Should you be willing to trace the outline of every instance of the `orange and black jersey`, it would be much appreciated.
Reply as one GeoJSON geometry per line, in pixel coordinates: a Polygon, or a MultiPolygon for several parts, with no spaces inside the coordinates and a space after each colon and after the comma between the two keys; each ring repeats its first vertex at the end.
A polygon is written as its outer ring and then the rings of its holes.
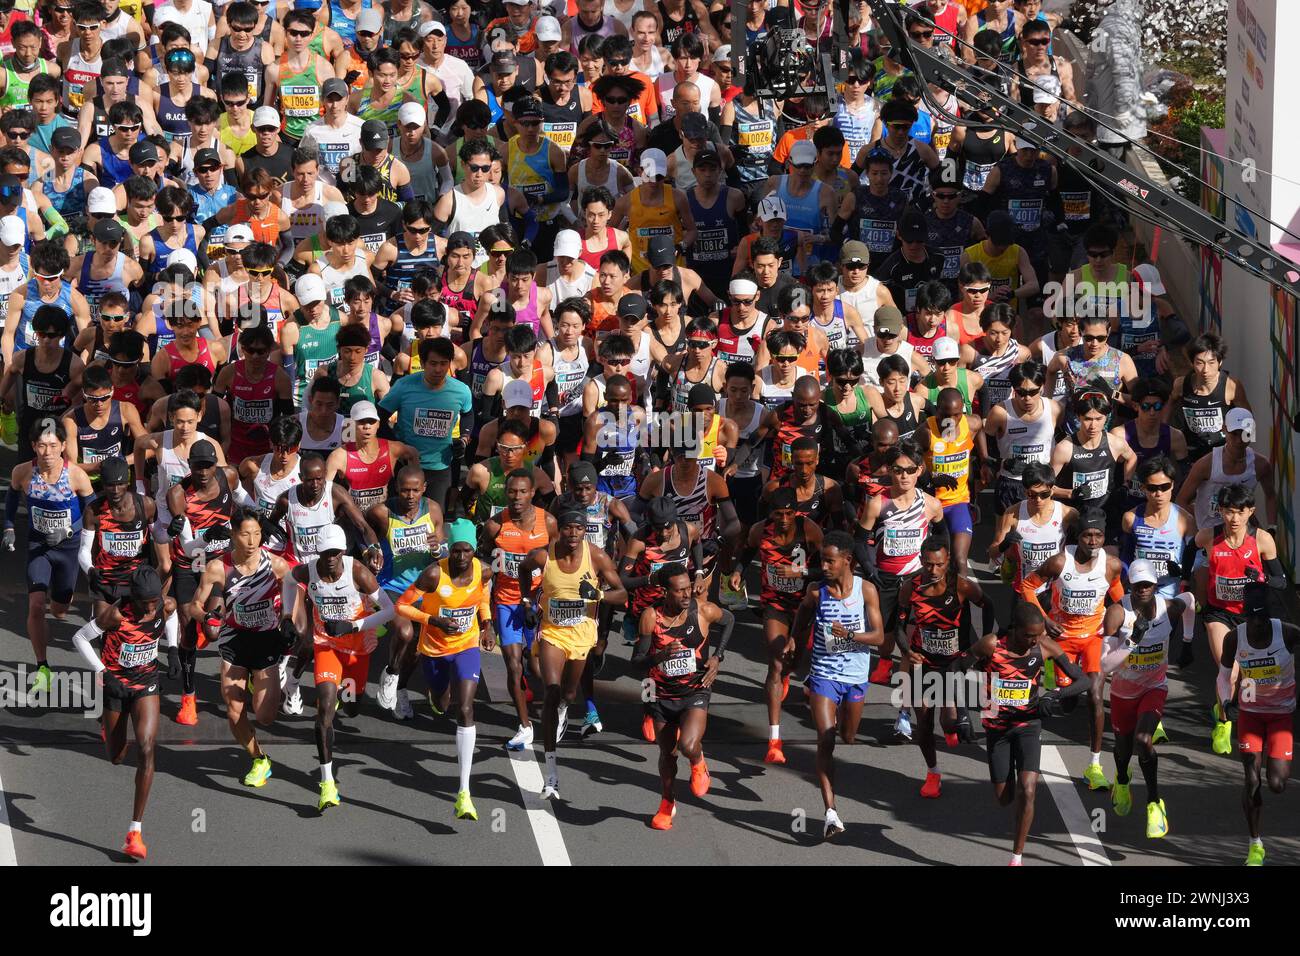
{"type": "MultiPolygon", "coordinates": [[[[679,563],[689,566],[688,556],[690,551],[689,530],[685,522],[679,519],[676,526],[680,544],[672,549],[665,548],[658,535],[650,529],[638,533],[646,543],[646,548],[636,557],[631,577],[643,577],[652,575],[665,565],[679,563]]],[[[661,599],[664,592],[657,584],[652,583],[634,589],[631,599],[631,608],[633,615],[638,616],[647,608],[661,599]]]]}
{"type": "Polygon", "coordinates": [[[989,682],[987,686],[989,705],[981,719],[985,730],[1005,730],[1038,720],[1037,702],[1043,667],[1043,654],[1038,644],[1034,643],[1024,655],[1016,655],[1007,648],[1007,635],[999,635],[992,656],[981,662],[980,668],[988,674],[989,682]]]}
{"type": "Polygon", "coordinates": [[[684,648],[676,650],[650,667],[649,674],[654,681],[656,693],[660,698],[681,699],[700,692],[705,662],[709,654],[708,643],[700,628],[697,603],[693,597],[683,619],[679,624],[670,627],[665,624],[665,615],[660,607],[655,607],[656,624],[648,652],[638,645],[636,653],[648,653],[651,659],[663,653],[676,641],[684,648]]]}
{"type": "Polygon", "coordinates": [[[157,651],[165,627],[165,615],[160,604],[150,620],[138,620],[133,604],[124,600],[118,608],[122,616],[122,621],[118,628],[104,633],[102,659],[108,673],[128,689],[139,690],[158,680],[157,651]]]}
{"type": "MultiPolygon", "coordinates": [[[[192,486],[192,477],[186,477],[182,481],[186,503],[186,515],[195,536],[206,541],[208,533],[215,527],[223,526],[229,529],[234,500],[223,468],[218,467],[215,472],[215,479],[218,485],[218,494],[210,500],[201,500],[197,497],[198,491],[192,486]]],[[[228,536],[225,541],[213,542],[205,547],[205,559],[211,559],[230,550],[230,540],[228,536]]],[[[179,541],[173,539],[171,545],[172,560],[186,567],[188,560],[181,552],[179,541]]]]}
{"type": "Polygon", "coordinates": [[[770,522],[764,529],[766,533],[759,546],[761,569],[761,604],[792,613],[797,610],[806,589],[808,572],[814,556],[809,552],[806,536],[806,518],[798,515],[794,520],[794,538],[789,544],[781,545],[770,534],[770,522]]]}
{"type": "Polygon", "coordinates": [[[133,508],[133,517],[129,520],[121,520],[114,516],[107,498],[100,496],[90,507],[96,519],[96,530],[92,545],[92,565],[99,569],[100,579],[104,585],[116,587],[128,584],[133,573],[146,559],[151,536],[142,497],[134,491],[127,493],[133,508]]]}
{"type": "Polygon", "coordinates": [[[905,628],[910,621],[910,648],[922,655],[929,664],[942,667],[967,648],[970,642],[969,629],[965,627],[965,603],[958,594],[955,578],[950,576],[947,586],[940,595],[928,595],[922,592],[923,574],[917,574],[911,579],[911,601],[898,610],[905,628]]]}
{"type": "Polygon", "coordinates": [[[796,440],[802,437],[811,437],[819,443],[820,459],[823,463],[831,461],[834,449],[834,437],[837,431],[848,434],[841,424],[836,430],[839,420],[837,415],[833,417],[824,404],[819,405],[815,421],[811,424],[802,424],[797,421],[798,413],[793,402],[788,400],[777,412],[778,423],[777,428],[771,439],[771,468],[770,479],[780,482],[790,473],[792,451],[791,447],[796,440]]]}
{"type": "Polygon", "coordinates": [[[869,455],[858,460],[857,465],[858,470],[856,479],[857,499],[859,503],[873,497],[877,497],[890,487],[890,480],[888,476],[879,476],[872,474],[872,466],[871,456],[869,455]]]}
{"type": "MultiPolygon", "coordinates": [[[[818,473],[815,477],[814,489],[811,498],[804,500],[799,500],[796,493],[794,509],[796,513],[805,517],[823,529],[827,526],[829,516],[828,505],[825,494],[826,488],[826,479],[818,473]]],[[[794,490],[795,477],[789,474],[779,487],[794,490]]]]}

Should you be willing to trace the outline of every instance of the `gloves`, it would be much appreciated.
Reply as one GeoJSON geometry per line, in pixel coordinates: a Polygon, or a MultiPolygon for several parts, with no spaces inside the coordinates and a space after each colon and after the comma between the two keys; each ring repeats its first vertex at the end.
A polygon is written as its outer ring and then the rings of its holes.
{"type": "Polygon", "coordinates": [[[351,620],[327,620],[323,622],[323,628],[327,635],[334,637],[340,637],[354,632],[355,628],[355,622],[351,620]]]}
{"type": "Polygon", "coordinates": [[[231,528],[227,525],[217,525],[205,530],[204,539],[207,543],[228,542],[231,540],[231,528]]]}
{"type": "Polygon", "coordinates": [[[1165,561],[1166,569],[1166,574],[1171,577],[1181,579],[1185,576],[1183,570],[1178,562],[1170,558],[1165,561]]]}
{"type": "Polygon", "coordinates": [[[6,528],[3,533],[2,543],[5,550],[12,553],[15,550],[16,536],[15,528],[6,528]]]}
{"type": "Polygon", "coordinates": [[[264,541],[272,537],[278,537],[284,534],[283,528],[278,524],[270,520],[269,516],[264,514],[259,514],[258,520],[262,533],[264,541]]]}
{"type": "Polygon", "coordinates": [[[170,537],[176,538],[180,535],[185,523],[186,517],[183,513],[179,515],[174,515],[168,525],[167,530],[170,537]]]}
{"type": "Polygon", "coordinates": [[[1140,614],[1138,614],[1132,627],[1132,632],[1131,639],[1134,644],[1140,643],[1144,636],[1148,631],[1150,627],[1150,621],[1140,614]]]}
{"type": "Polygon", "coordinates": [[[281,620],[279,627],[279,631],[283,641],[283,650],[287,651],[293,647],[297,639],[297,632],[291,619],[286,618],[281,620]]]}
{"type": "Polygon", "coordinates": [[[1193,651],[1193,641],[1183,641],[1176,664],[1180,669],[1188,667],[1193,663],[1194,656],[1193,651]]]}
{"type": "Polygon", "coordinates": [[[210,628],[215,630],[220,628],[222,624],[222,617],[219,610],[215,609],[209,612],[204,623],[210,628]]]}
{"type": "Polygon", "coordinates": [[[947,474],[937,474],[932,476],[932,486],[937,489],[956,490],[959,484],[956,476],[947,474]]]}
{"type": "Polygon", "coordinates": [[[525,627],[531,630],[538,629],[540,622],[540,616],[538,611],[531,603],[523,605],[523,615],[525,627]]]}
{"type": "Polygon", "coordinates": [[[44,535],[44,539],[48,547],[55,547],[59,545],[70,537],[70,528],[61,527],[44,535]]]}
{"type": "Polygon", "coordinates": [[[596,601],[601,599],[602,593],[590,580],[583,579],[579,586],[579,593],[580,597],[587,601],[596,601]]]}
{"type": "Polygon", "coordinates": [[[179,656],[179,649],[176,647],[167,647],[167,676],[169,680],[178,680],[181,676],[181,664],[179,656]]]}
{"type": "Polygon", "coordinates": [[[959,710],[956,725],[956,730],[959,740],[964,743],[973,743],[975,740],[975,733],[972,724],[969,711],[963,708],[959,710]]]}
{"type": "Polygon", "coordinates": [[[1022,543],[1023,539],[1021,534],[1013,527],[1003,538],[1001,545],[1001,549],[1004,553],[1011,548],[1022,543]]]}
{"type": "Polygon", "coordinates": [[[1040,717],[1053,717],[1060,716],[1064,713],[1060,697],[1060,693],[1057,689],[1040,694],[1037,701],[1037,710],[1040,717]]]}

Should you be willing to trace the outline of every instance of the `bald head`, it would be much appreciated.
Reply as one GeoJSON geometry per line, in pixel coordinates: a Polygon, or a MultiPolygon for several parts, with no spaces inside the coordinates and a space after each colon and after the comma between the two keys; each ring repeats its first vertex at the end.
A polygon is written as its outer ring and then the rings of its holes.
{"type": "Polygon", "coordinates": [[[822,390],[816,378],[805,375],[797,380],[792,390],[792,395],[795,399],[803,401],[820,401],[822,390]]]}

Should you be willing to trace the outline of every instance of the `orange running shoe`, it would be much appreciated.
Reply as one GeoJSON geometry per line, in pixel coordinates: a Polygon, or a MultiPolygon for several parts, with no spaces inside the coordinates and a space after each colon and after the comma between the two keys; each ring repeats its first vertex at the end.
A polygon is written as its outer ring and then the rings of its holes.
{"type": "Polygon", "coordinates": [[[664,799],[661,799],[659,809],[652,819],[651,824],[652,828],[659,830],[668,830],[672,828],[676,811],[675,802],[664,799]]]}
{"type": "Polygon", "coordinates": [[[768,748],[765,758],[765,763],[778,764],[784,764],[786,761],[782,747],[782,741],[779,739],[771,739],[768,748]]]}
{"type": "Polygon", "coordinates": [[[645,740],[652,743],[656,741],[656,735],[653,717],[649,712],[644,714],[642,722],[642,735],[645,740]]]}
{"type": "Polygon", "coordinates": [[[523,688],[526,700],[526,704],[531,705],[534,700],[534,693],[528,685],[526,679],[523,683],[523,688]]]}
{"type": "Polygon", "coordinates": [[[953,732],[949,733],[945,733],[945,743],[948,748],[956,748],[959,743],[959,738],[957,732],[953,732]]]}
{"type": "Polygon", "coordinates": [[[143,841],[142,834],[140,831],[132,830],[127,833],[126,839],[122,848],[122,852],[128,856],[140,860],[145,859],[147,855],[147,848],[143,841]]]}
{"type": "Polygon", "coordinates": [[[889,685],[892,672],[893,664],[892,658],[883,658],[878,660],[873,668],[868,681],[873,684],[884,685],[889,685]]]}
{"type": "Polygon", "coordinates": [[[180,708],[175,718],[176,722],[183,725],[196,725],[198,721],[196,706],[196,696],[193,694],[183,694],[180,708]]]}
{"type": "Polygon", "coordinates": [[[920,791],[920,795],[924,798],[936,799],[940,797],[941,791],[941,776],[939,772],[929,771],[927,773],[925,782],[920,791]]]}
{"type": "Polygon", "coordinates": [[[702,798],[708,793],[711,782],[711,777],[706,763],[702,758],[699,763],[690,765],[690,785],[692,793],[698,798],[702,798]]]}
{"type": "Polygon", "coordinates": [[[782,681],[782,687],[781,702],[785,703],[789,690],[790,678],[787,674],[782,681]]]}

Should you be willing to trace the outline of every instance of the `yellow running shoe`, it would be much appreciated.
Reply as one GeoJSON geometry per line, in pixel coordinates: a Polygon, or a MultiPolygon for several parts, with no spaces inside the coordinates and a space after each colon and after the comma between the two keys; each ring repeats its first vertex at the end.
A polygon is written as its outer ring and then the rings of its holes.
{"type": "Polygon", "coordinates": [[[252,768],[243,779],[244,785],[259,788],[265,785],[266,781],[272,776],[272,765],[270,760],[265,756],[254,759],[252,768]]]}
{"type": "Polygon", "coordinates": [[[1089,764],[1085,770],[1083,776],[1088,785],[1090,790],[1110,789],[1111,783],[1106,778],[1104,772],[1099,764],[1089,764]]]}
{"type": "Polygon", "coordinates": [[[1170,740],[1163,726],[1162,720],[1158,722],[1152,736],[1152,743],[1157,744],[1170,740]]]}
{"type": "Polygon", "coordinates": [[[1111,788],[1112,803],[1114,811],[1118,816],[1127,816],[1131,811],[1132,806],[1131,785],[1126,783],[1120,783],[1116,781],[1111,788]]]}
{"type": "Polygon", "coordinates": [[[455,804],[455,816],[459,819],[463,819],[478,820],[476,809],[467,790],[463,790],[458,792],[455,804]]]}
{"type": "Polygon", "coordinates": [[[336,806],[340,805],[340,798],[336,782],[332,781],[322,781],[320,784],[320,793],[317,810],[322,813],[327,807],[336,806]]]}
{"type": "Polygon", "coordinates": [[[1212,751],[1219,755],[1228,755],[1232,753],[1232,732],[1233,722],[1224,720],[1216,723],[1212,736],[1212,751]]]}
{"type": "Polygon", "coordinates": [[[1147,823],[1146,834],[1148,839],[1156,839],[1165,837],[1169,831],[1164,802],[1162,799],[1147,804],[1147,823]]]}
{"type": "Polygon", "coordinates": [[[1262,866],[1265,856],[1265,849],[1262,843],[1252,843],[1249,848],[1248,855],[1245,865],[1250,866],[1262,866]]]}
{"type": "Polygon", "coordinates": [[[41,665],[34,673],[31,684],[30,693],[34,695],[39,694],[48,694],[52,685],[52,675],[49,667],[45,665],[41,665]]]}

